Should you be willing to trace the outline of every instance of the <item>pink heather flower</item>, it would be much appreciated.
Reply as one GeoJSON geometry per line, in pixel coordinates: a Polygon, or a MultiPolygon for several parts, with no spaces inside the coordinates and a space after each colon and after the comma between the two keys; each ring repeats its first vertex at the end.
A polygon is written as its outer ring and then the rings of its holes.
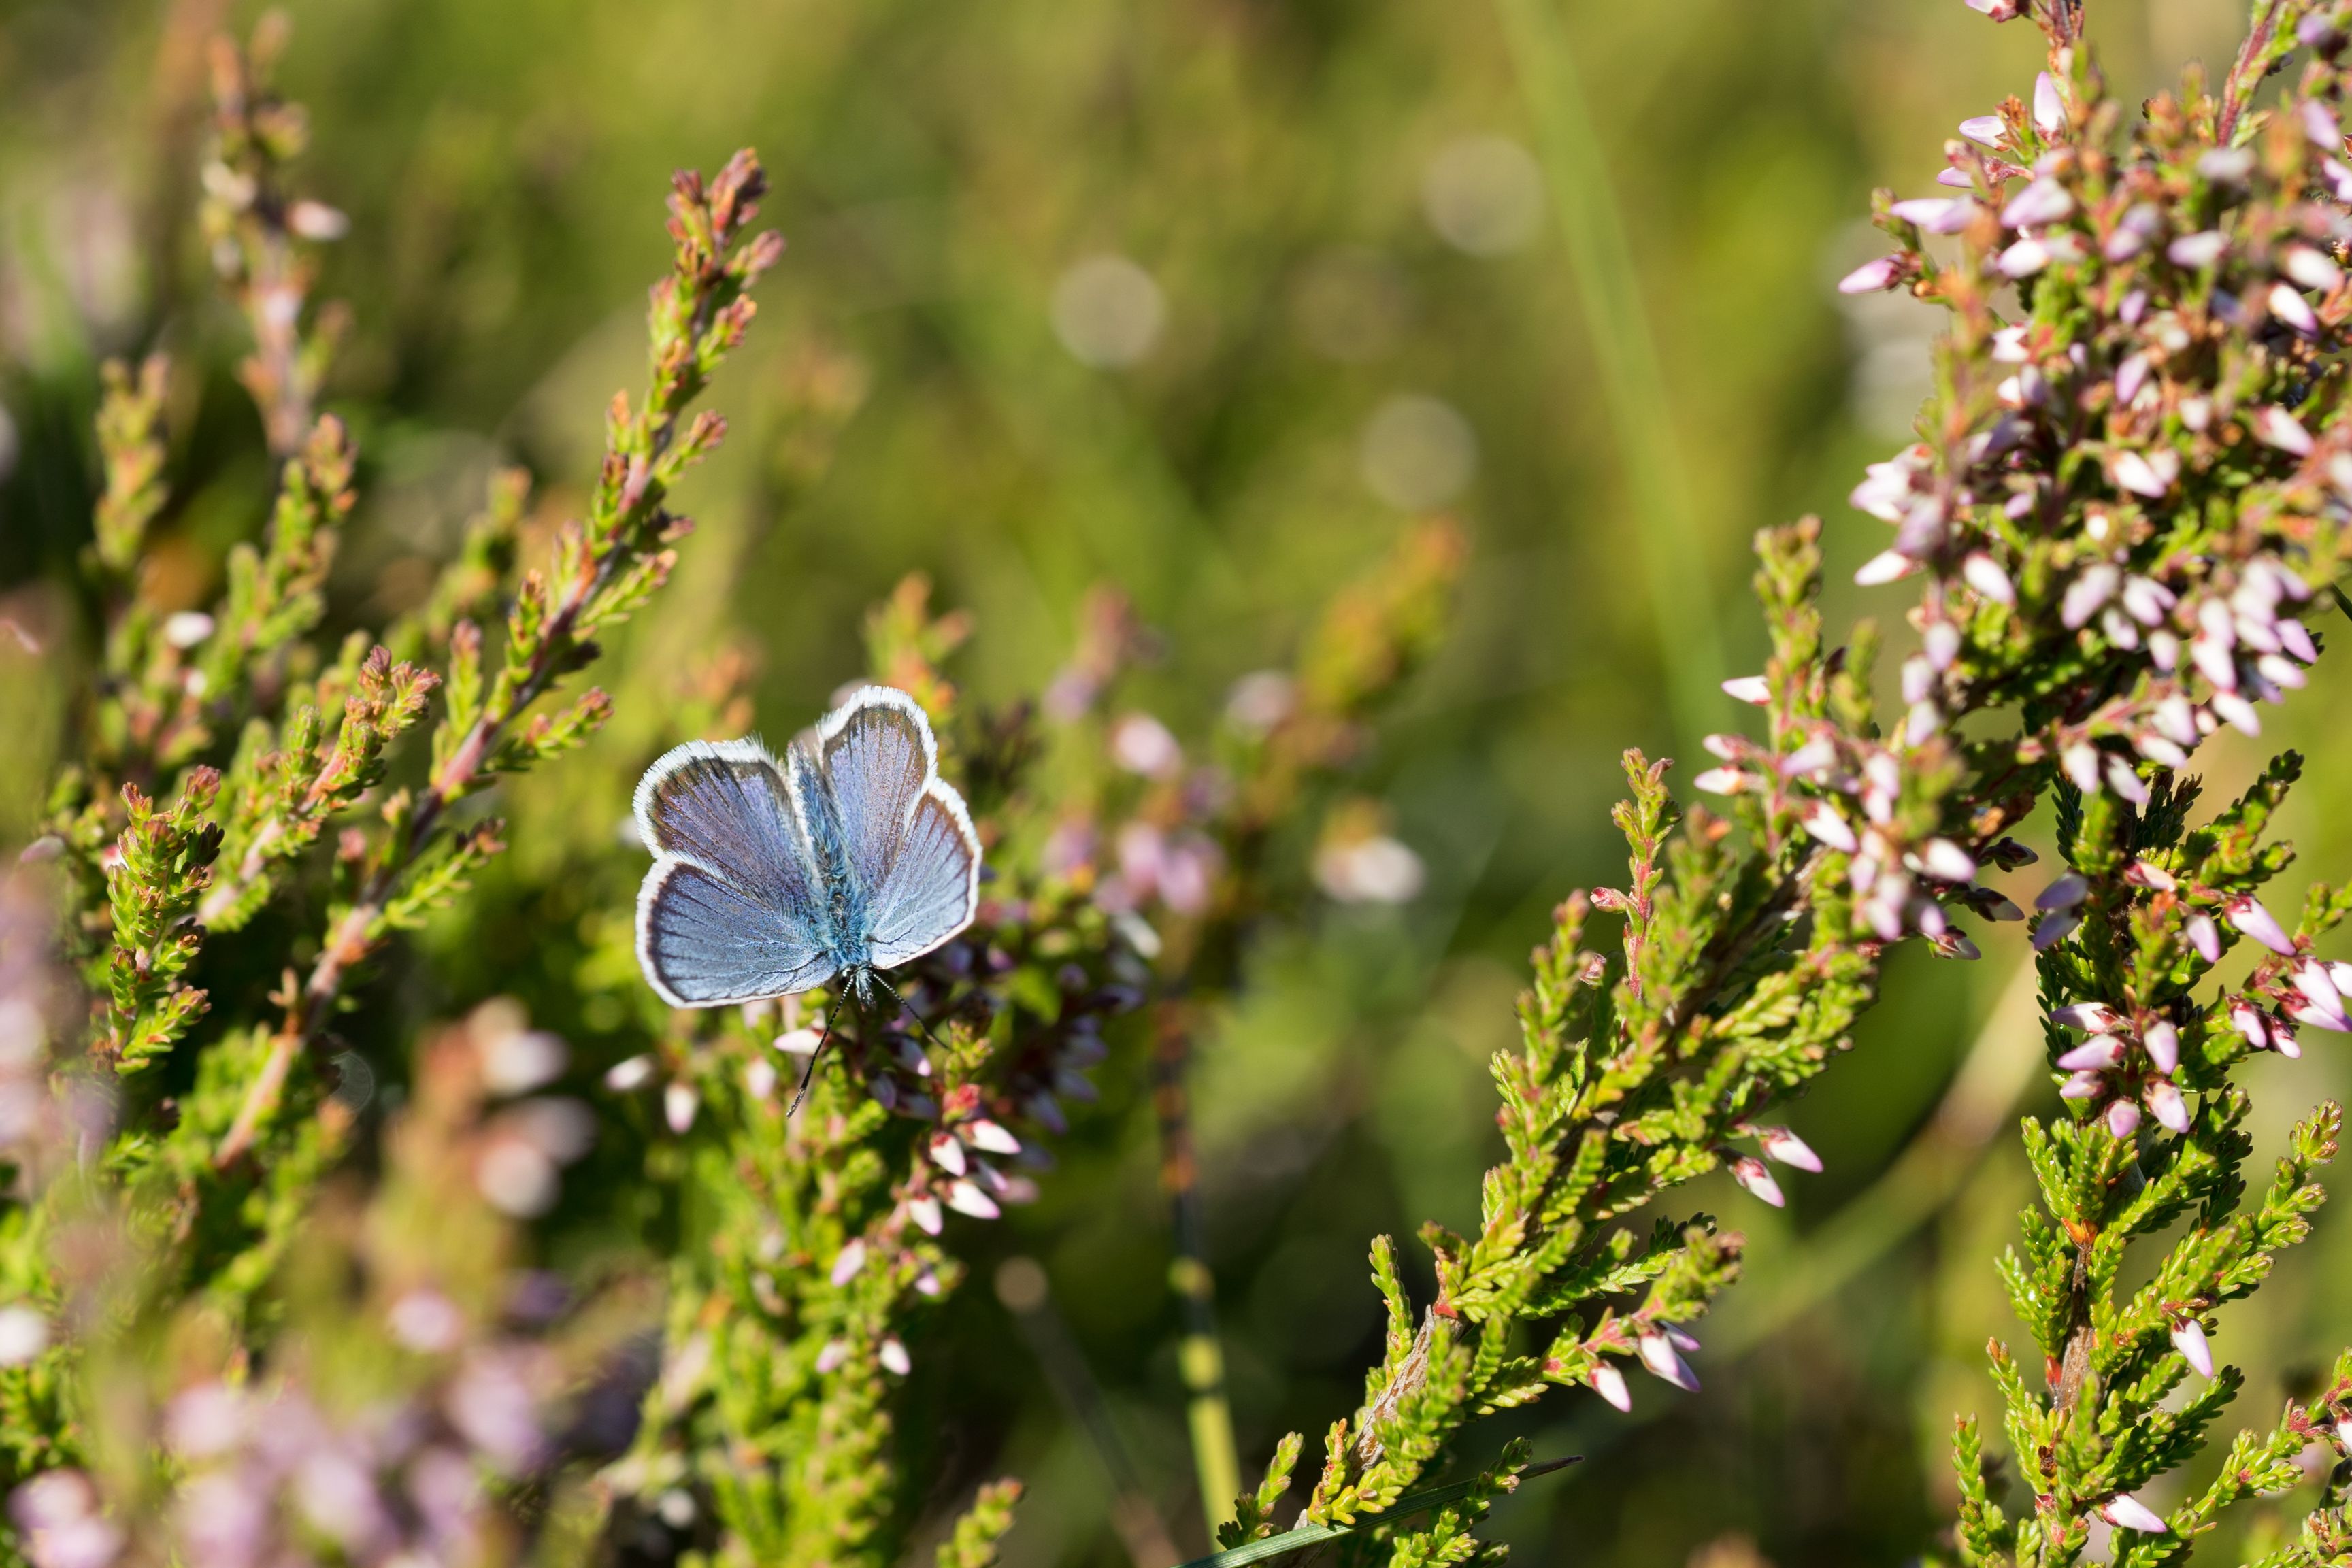
{"type": "Polygon", "coordinates": [[[2338,962],[2330,962],[2326,966],[2330,979],[2336,986],[2340,995],[2352,990],[2352,964],[2338,962]]]}
{"type": "Polygon", "coordinates": [[[1158,718],[1139,712],[1125,716],[1116,725],[1111,738],[1112,758],[1124,769],[1145,777],[1164,778],[1173,775],[1182,765],[1182,749],[1173,735],[1158,718]]]}
{"type": "Polygon", "coordinates": [[[2059,1006],[2049,1014],[2052,1021],[2063,1027],[2102,1032],[2114,1030],[2122,1022],[2120,1016],[2105,1004],[2095,1001],[2059,1006]]]}
{"type": "Polygon", "coordinates": [[[674,1134],[682,1134],[688,1131],[696,1119],[699,1103],[698,1092],[690,1085],[680,1082],[673,1082],[666,1087],[664,1094],[664,1112],[666,1124],[674,1134]]]}
{"type": "Polygon", "coordinates": [[[2178,598],[2172,591],[2151,579],[2135,576],[2126,580],[2121,591],[2122,603],[2127,613],[2143,625],[2153,627],[2161,623],[2178,598]]]}
{"type": "Polygon", "coordinates": [[[1767,1157],[1791,1167],[1817,1174],[1823,1170],[1823,1164],[1818,1155],[1793,1131],[1780,1125],[1756,1128],[1755,1134],[1762,1152],[1767,1157]]]}
{"type": "Polygon", "coordinates": [[[1962,121],[1958,128],[1961,135],[1989,148],[1997,150],[2001,146],[2005,130],[2004,122],[1999,115],[1984,115],[1971,118],[1962,121]]]}
{"type": "Polygon", "coordinates": [[[993,1219],[1000,1217],[1001,1209],[992,1199],[969,1178],[958,1178],[950,1185],[947,1199],[948,1207],[970,1217],[983,1219],[993,1219]]]}
{"type": "Polygon", "coordinates": [[[860,1272],[866,1262],[867,1249],[866,1241],[859,1238],[853,1239],[842,1249],[832,1267],[830,1273],[831,1283],[836,1287],[845,1286],[860,1272]]]}
{"type": "Polygon", "coordinates": [[[2149,1057],[2159,1071],[2169,1076],[2178,1066],[2179,1055],[2177,1028],[2168,1020],[2158,1020],[2152,1023],[2143,1031],[2142,1043],[2149,1057]]]}
{"type": "Polygon", "coordinates": [[[2119,758],[2109,757],[2105,766],[2106,785],[2120,798],[2136,805],[2146,806],[2150,797],[2148,788],[2134,768],[2119,758]]]}
{"type": "Polygon", "coordinates": [[[884,1340],[877,1352],[877,1359],[884,1369],[898,1376],[906,1376],[911,1372],[911,1360],[906,1347],[900,1340],[894,1336],[884,1340]]]}
{"type": "Polygon", "coordinates": [[[1692,779],[1693,787],[1704,792],[1726,795],[1737,795],[1747,790],[1751,781],[1748,776],[1738,768],[1718,768],[1702,771],[1692,779]]]}
{"type": "Polygon", "coordinates": [[[967,1173],[968,1165],[963,1146],[955,1137],[945,1132],[934,1132],[928,1139],[927,1151],[931,1162],[952,1176],[961,1176],[967,1173]]]}
{"type": "Polygon", "coordinates": [[[2186,1102],[2178,1087],[2167,1079],[2152,1079],[2145,1085],[2142,1097],[2150,1114],[2162,1125],[2178,1135],[2189,1130],[2190,1119],[2186,1102]]]}
{"type": "Polygon", "coordinates": [[[1766,677],[1759,674],[1729,679],[1721,683],[1721,689],[1727,695],[1741,702],[1761,706],[1769,705],[1771,695],[1769,685],[1766,677]]]}
{"type": "Polygon", "coordinates": [[[2275,631],[2284,651],[2305,664],[2315,664],[2319,653],[2307,630],[2297,620],[2283,619],[2276,623],[2275,631]]]}
{"type": "Polygon", "coordinates": [[[938,1236],[943,1228],[943,1217],[940,1205],[937,1198],[927,1194],[908,1199],[908,1209],[910,1218],[918,1228],[929,1235],[938,1236]]]}
{"type": "Polygon", "coordinates": [[[2143,1533],[2164,1533],[2168,1528],[2163,1520],[2130,1494],[2119,1494],[2098,1507],[2096,1511],[2113,1526],[2143,1533]]]}
{"type": "Polygon", "coordinates": [[[1962,574],[1964,579],[1977,592],[1989,601],[2007,606],[2015,603],[2015,591],[2009,575],[1989,554],[1979,551],[1970,553],[1962,563],[1962,574]]]}
{"type": "Polygon", "coordinates": [[[2035,952],[2044,951],[2073,933],[2082,924],[2079,912],[2070,910],[2053,913],[2042,917],[2033,927],[2030,940],[2035,952]]]}
{"type": "Polygon", "coordinates": [[[1676,1324],[1664,1324],[1664,1332],[1670,1343],[1684,1354],[1696,1354],[1701,1347],[1700,1341],[1676,1324]]]}
{"type": "Polygon", "coordinates": [[[2032,113],[2035,125],[2044,137],[2054,137],[2066,129],[2067,120],[2058,84],[2047,71],[2037,74],[2032,104],[2032,113]]]}
{"type": "Polygon", "coordinates": [[[1808,834],[1822,844],[1844,853],[1852,854],[1857,850],[1858,842],[1852,830],[1836,809],[1826,802],[1816,802],[1801,823],[1808,834]]]}
{"type": "Polygon", "coordinates": [[[2035,907],[2042,910],[2069,909],[2080,904],[2087,894],[2088,883],[2080,873],[2069,872],[2053,882],[2036,899],[2035,907]]]}
{"type": "Polygon", "coordinates": [[[2260,677],[2279,687],[2300,690],[2307,684],[2307,677],[2300,665],[2280,653],[2265,653],[2256,660],[2256,669],[2260,677]]]}
{"type": "Polygon", "coordinates": [[[2269,1025],[2269,1030],[2273,1047],[2284,1056],[2290,1059],[2300,1059],[2302,1053],[2299,1041],[2294,1031],[2282,1021],[2272,1020],[2269,1025]]]}
{"type": "Polygon", "coordinates": [[[851,1348],[846,1341],[837,1338],[829,1341],[822,1347],[814,1360],[814,1371],[821,1375],[832,1373],[846,1363],[851,1348]]]}
{"type": "Polygon", "coordinates": [[[1881,291],[1893,287],[1900,280],[1902,257],[1883,256],[1865,263],[1843,277],[1837,285],[1840,293],[1850,295],[1881,291]]]}
{"type": "Polygon", "coordinates": [[[2316,337],[2319,328],[2318,319],[2305,298],[2291,284],[2282,282],[2273,285],[2266,297],[2270,313],[2283,324],[2303,337],[2316,337]]]}
{"type": "Polygon", "coordinates": [[[2059,1092],[2063,1099],[2085,1101],[2099,1099],[2106,1091],[2105,1080],[2101,1072],[2089,1070],[2075,1071],[2059,1092]]]}
{"type": "Polygon", "coordinates": [[[1735,1181],[1744,1189],[1760,1200],[1776,1208],[1785,1207],[1785,1197],[1762,1160],[1753,1156],[1742,1155],[1731,1161],[1731,1169],[1735,1181]]]}
{"type": "Polygon", "coordinates": [[[2191,946],[2207,963],[2218,962],[2221,947],[2218,927],[2210,916],[2200,912],[2190,915],[2185,924],[2185,934],[2191,946]]]}
{"type": "Polygon", "coordinates": [[[2145,354],[2134,353],[2121,362],[2114,378],[2115,400],[2118,406],[2129,406],[2147,383],[2149,369],[2149,361],[2145,354]]]}
{"type": "Polygon", "coordinates": [[[2062,747],[2060,761],[2063,768],[2071,781],[2086,795],[2097,794],[2101,787],[2098,749],[2087,741],[2079,741],[2062,747]]]}
{"type": "Polygon", "coordinates": [[[2252,1050],[2269,1049],[2273,1043],[2269,1028],[2263,1014],[2248,1002],[2242,999],[2231,1002],[2227,1013],[2232,1025],[2247,1041],[2252,1050]]]}
{"type": "Polygon", "coordinates": [[[2046,177],[2035,178],[2006,204],[2000,216],[2004,227],[2016,228],[2039,227],[2060,222],[2072,214],[2075,208],[2074,199],[2058,181],[2046,177]]]}
{"type": "Polygon", "coordinates": [[[1944,235],[1957,234],[1966,227],[1975,210],[1974,202],[1959,198],[1923,197],[1894,202],[1890,210],[1895,217],[1916,225],[1927,233],[1944,235]]]}
{"type": "Polygon", "coordinates": [[[1686,1392],[1696,1393],[1700,1387],[1699,1380],[1667,1337],[1662,1333],[1652,1331],[1640,1334],[1637,1349],[1645,1368],[1657,1377],[1686,1392]]]}
{"type": "Polygon", "coordinates": [[[2109,1103],[2105,1115],[2105,1121],[2111,1136],[2118,1142],[2130,1138],[2137,1131],[2142,1115],[2136,1102],[2119,1098],[2109,1103]]]}
{"type": "Polygon", "coordinates": [[[2167,248],[2167,257],[2175,265],[2190,271],[2205,269],[2221,257],[2227,247],[2227,237],[2219,231],[2208,230],[2181,236],[2172,241],[2167,248]]]}
{"type": "Polygon", "coordinates": [[[2232,925],[2270,950],[2283,956],[2294,956],[2298,949],[2267,909],[2252,895],[2241,895],[2231,900],[2224,907],[2224,912],[2232,925]]]}
{"type": "Polygon", "coordinates": [[[2327,967],[2314,958],[2305,957],[2294,970],[2294,984],[2312,1007],[2332,1017],[2336,1021],[2330,1026],[2341,1031],[2352,1030],[2352,1022],[2347,1022],[2344,1001],[2327,967]]]}
{"type": "Polygon", "coordinates": [[[2255,411],[2252,423],[2252,432],[2263,443],[2297,456],[2308,455],[2314,448],[2313,439],[2306,429],[2291,413],[2276,405],[2267,405],[2255,411]]]}
{"type": "Polygon", "coordinates": [[[1971,961],[1981,957],[1980,948],[1964,933],[1948,930],[1929,937],[1930,944],[1941,956],[1953,959],[1971,961]]]}
{"type": "Polygon", "coordinates": [[[1622,1373],[1612,1364],[1604,1360],[1597,1363],[1589,1375],[1590,1385],[1610,1405],[1621,1412],[1629,1412],[1631,1406],[1630,1389],[1622,1373]]]}
{"type": "Polygon", "coordinates": [[[2125,881],[2134,885],[2162,892],[2177,891],[2178,882],[2162,868],[2145,859],[2138,859],[2125,872],[2125,881]]]}
{"type": "Polygon", "coordinates": [[[2202,1376],[2209,1378],[2214,1376],[2214,1365],[2207,1336],[2200,1322],[2196,1317],[2188,1317],[2175,1323],[2169,1331],[2172,1343],[2187,1363],[2202,1376]]]}
{"type": "MultiPolygon", "coordinates": [[[[2121,575],[2116,567],[2105,562],[2095,562],[2084,570],[2068,588],[2062,603],[2062,622],[2069,630],[2079,628],[2114,595],[2120,583],[2121,575]]],[[[2156,494],[2163,493],[2160,486],[2156,494]]]]}
{"type": "Polygon", "coordinates": [[[2054,1065],[2070,1072],[2095,1072],[2115,1067],[2121,1059],[2122,1043],[2114,1036],[2097,1035],[2058,1057],[2054,1065]]]}
{"type": "Polygon", "coordinates": [[[2308,1002],[2301,1002],[2287,1008],[2288,1017],[2298,1023],[2338,1032],[2352,1031],[2352,1021],[2347,1021],[2342,1013],[2325,1010],[2308,1002]]]}
{"type": "Polygon", "coordinates": [[[1950,621],[1937,620],[1929,623],[1923,632],[1923,649],[1931,668],[1938,672],[1948,670],[1956,660],[1961,645],[1960,629],[1950,621]]]}
{"type": "Polygon", "coordinates": [[[2322,293],[2332,292],[2343,281],[2343,273],[2333,260],[2313,246],[2299,244],[2288,246],[2282,257],[2282,270],[2297,284],[2322,293]]]}
{"type": "Polygon", "coordinates": [[[2329,106],[2315,99],[2307,99],[2300,107],[2299,115],[2306,138],[2330,154],[2340,154],[2344,148],[2345,139],[2338,120],[2329,106]]]}

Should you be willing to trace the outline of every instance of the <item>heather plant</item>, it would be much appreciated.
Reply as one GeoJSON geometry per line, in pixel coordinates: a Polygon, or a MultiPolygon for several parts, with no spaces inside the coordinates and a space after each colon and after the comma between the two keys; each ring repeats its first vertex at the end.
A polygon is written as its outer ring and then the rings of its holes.
{"type": "MultiPolygon", "coordinates": [[[[1667,762],[1626,753],[1622,885],[1567,897],[1534,956],[1516,1044],[1492,1060],[1501,1152],[1465,1230],[1370,1248],[1386,1332],[1354,1414],[1277,1443],[1262,1481],[1239,1479],[1198,1152],[1185,1098],[1194,1047],[1313,887],[1341,902],[1408,897],[1418,868],[1349,777],[1447,625],[1466,539],[1423,521],[1181,736],[1142,705],[1156,639],[1110,587],[1087,598],[1074,647],[1034,700],[975,700],[957,663],[988,630],[908,576],[865,620],[864,674],[909,694],[971,805],[987,854],[978,915],[955,939],[897,972],[906,1009],[865,1018],[823,989],[710,1011],[673,1010],[643,982],[628,925],[645,847],[614,833],[614,789],[670,745],[807,716],[760,713],[754,653],[710,633],[740,544],[673,507],[725,432],[721,374],[782,242],[753,229],[764,173],[751,155],[675,179],[667,272],[646,309],[648,387],[615,397],[585,487],[503,466],[427,586],[380,618],[332,592],[339,549],[363,541],[364,407],[338,402],[346,313],[315,297],[348,220],[301,193],[306,117],[271,88],[283,24],[214,54],[199,227],[246,345],[237,371],[276,484],[265,526],[223,560],[208,609],[171,608],[174,376],[160,353],[99,375],[98,476],[78,599],[81,696],[40,831],[0,884],[0,1481],[35,1566],[688,1559],[985,1567],[1019,1521],[1018,1479],[972,1481],[925,1439],[930,1347],[984,1230],[1055,1181],[1106,1070],[1149,1061],[1181,1334],[1173,1379],[1224,1565],[1325,1546],[1343,1561],[1491,1562],[1496,1501],[1570,1457],[1487,1434],[1557,1387],[1622,1411],[1635,1372],[1697,1389],[1705,1320],[1746,1245],[1680,1189],[1718,1172],[1756,1202],[1817,1170],[1788,1107],[1850,1047],[1893,948],[1979,956],[1970,921],[2027,917],[1994,882],[2035,860],[2021,838],[2046,799],[2061,864],[2039,885],[2032,930],[2053,1103],[2021,1124],[2038,1191],[2000,1269],[2037,1369],[1997,1342],[2008,1458],[1989,1457],[1978,1418],[1958,1428],[1959,1561],[2176,1561],[2233,1504],[2318,1482],[2292,1542],[2276,1514],[2265,1564],[2341,1563],[2352,1351],[2265,1431],[2240,1435],[2216,1467],[2201,1457],[2243,1376],[2214,1358],[2226,1312],[2304,1238],[2341,1112],[2324,1103],[2295,1125],[2263,1186],[2242,1068],[2352,1029],[2352,969],[2319,957],[2352,895],[2315,887],[2297,918],[2271,885],[2292,852],[2269,836],[2299,759],[2277,758],[2235,802],[2204,814],[2189,768],[2209,737],[2258,734],[2318,656],[2352,505],[2352,426],[2341,413],[2351,163],[2338,63],[2352,6],[2265,0],[2218,89],[2194,74],[2133,116],[2107,93],[2074,0],[1983,0],[1994,20],[2032,19],[2049,43],[2046,72],[1960,131],[1945,193],[1875,204],[1893,251],[1844,278],[1849,293],[1906,289],[1948,313],[1917,441],[1873,468],[1852,496],[1894,528],[1855,580],[1909,587],[1900,658],[1883,680],[1873,623],[1832,642],[1821,601],[1823,528],[1810,517],[1756,540],[1769,660],[1723,690],[1759,711],[1747,732],[1707,736],[1716,808],[1678,806],[1667,762]],[[530,988],[594,1039],[586,1050],[509,998],[436,1013],[415,971],[475,964],[502,926],[547,932],[530,988]],[[576,1206],[627,1232],[583,1251],[576,1206]]],[[[861,394],[820,350],[795,361],[785,485],[819,469],[861,394]]]]}

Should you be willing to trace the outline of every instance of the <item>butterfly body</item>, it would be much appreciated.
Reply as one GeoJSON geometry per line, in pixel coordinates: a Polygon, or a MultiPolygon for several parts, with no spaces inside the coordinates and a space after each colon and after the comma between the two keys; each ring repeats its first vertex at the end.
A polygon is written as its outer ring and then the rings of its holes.
{"type": "Polygon", "coordinates": [[[894,687],[866,686],[777,757],[754,739],[683,745],[660,758],[639,783],[635,803],[639,835],[656,853],[637,903],[637,954],[648,982],[673,1007],[706,1007],[760,999],[829,984],[867,1001],[882,973],[931,951],[967,927],[976,909],[982,851],[961,797],[938,776],[936,746],[921,707],[894,687]]]}

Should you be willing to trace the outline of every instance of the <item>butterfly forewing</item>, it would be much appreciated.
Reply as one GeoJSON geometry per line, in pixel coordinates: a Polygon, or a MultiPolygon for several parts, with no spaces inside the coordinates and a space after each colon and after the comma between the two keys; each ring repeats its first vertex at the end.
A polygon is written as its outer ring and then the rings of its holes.
{"type": "Polygon", "coordinates": [[[843,845],[857,885],[870,900],[886,882],[919,797],[936,776],[936,750],[926,716],[909,696],[893,688],[868,685],[825,719],[818,731],[817,751],[839,815],[843,845]]]}
{"type": "Polygon", "coordinates": [[[777,760],[754,740],[719,743],[693,742],[673,749],[654,765],[637,787],[634,805],[640,835],[656,853],[688,860],[756,894],[778,888],[805,903],[811,887],[806,838],[777,760]]]}
{"type": "Polygon", "coordinates": [[[976,911],[980,860],[979,841],[959,794],[935,779],[917,803],[887,877],[872,897],[869,915],[873,936],[873,963],[885,967],[899,965],[935,948],[969,925],[976,911]]]}

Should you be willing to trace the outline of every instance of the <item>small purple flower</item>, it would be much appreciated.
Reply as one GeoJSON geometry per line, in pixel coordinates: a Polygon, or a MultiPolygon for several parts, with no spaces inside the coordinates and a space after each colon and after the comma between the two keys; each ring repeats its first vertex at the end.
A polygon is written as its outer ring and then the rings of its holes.
{"type": "Polygon", "coordinates": [[[2075,211],[2075,203],[2070,193],[2056,181],[2046,176],[2034,179],[2007,203],[2000,214],[2000,224],[2009,228],[2040,227],[2063,221],[2075,211]]]}
{"type": "Polygon", "coordinates": [[[2110,1103],[2106,1110],[2105,1120],[2111,1136],[2118,1142],[2130,1138],[2137,1132],[2141,1117],[2139,1107],[2135,1102],[2119,1098],[2110,1103]]]}
{"type": "Polygon", "coordinates": [[[1865,263],[1843,277],[1837,285],[1839,292],[1850,295],[1883,291],[1895,286],[1902,277],[1902,258],[1897,256],[1883,256],[1865,263]]]}
{"type": "Polygon", "coordinates": [[[1700,1387],[1699,1380],[1664,1333],[1650,1330],[1640,1334],[1637,1349],[1645,1368],[1657,1377],[1686,1392],[1696,1393],[1700,1387]]]}
{"type": "Polygon", "coordinates": [[[2143,1032],[2142,1042],[2151,1061],[2160,1072],[2169,1076],[2178,1066],[2179,1054],[2178,1030],[2168,1020],[2158,1020],[2149,1025],[2143,1032]]]}
{"type": "Polygon", "coordinates": [[[2045,911],[2074,908],[2082,903],[2088,891],[2087,880],[2078,873],[2069,872],[2053,882],[2035,900],[2035,908],[2045,911]]]}
{"type": "Polygon", "coordinates": [[[2218,928],[2213,919],[2202,912],[2190,914],[2185,924],[2185,934],[2191,946],[2208,964],[2218,962],[2221,953],[2221,945],[2218,928]]]}
{"type": "Polygon", "coordinates": [[[2191,1122],[2185,1100],[2178,1087],[2168,1079],[2151,1079],[2144,1087],[2142,1098],[2150,1114],[2162,1125],[2177,1134],[2186,1134],[2191,1122]]]}

